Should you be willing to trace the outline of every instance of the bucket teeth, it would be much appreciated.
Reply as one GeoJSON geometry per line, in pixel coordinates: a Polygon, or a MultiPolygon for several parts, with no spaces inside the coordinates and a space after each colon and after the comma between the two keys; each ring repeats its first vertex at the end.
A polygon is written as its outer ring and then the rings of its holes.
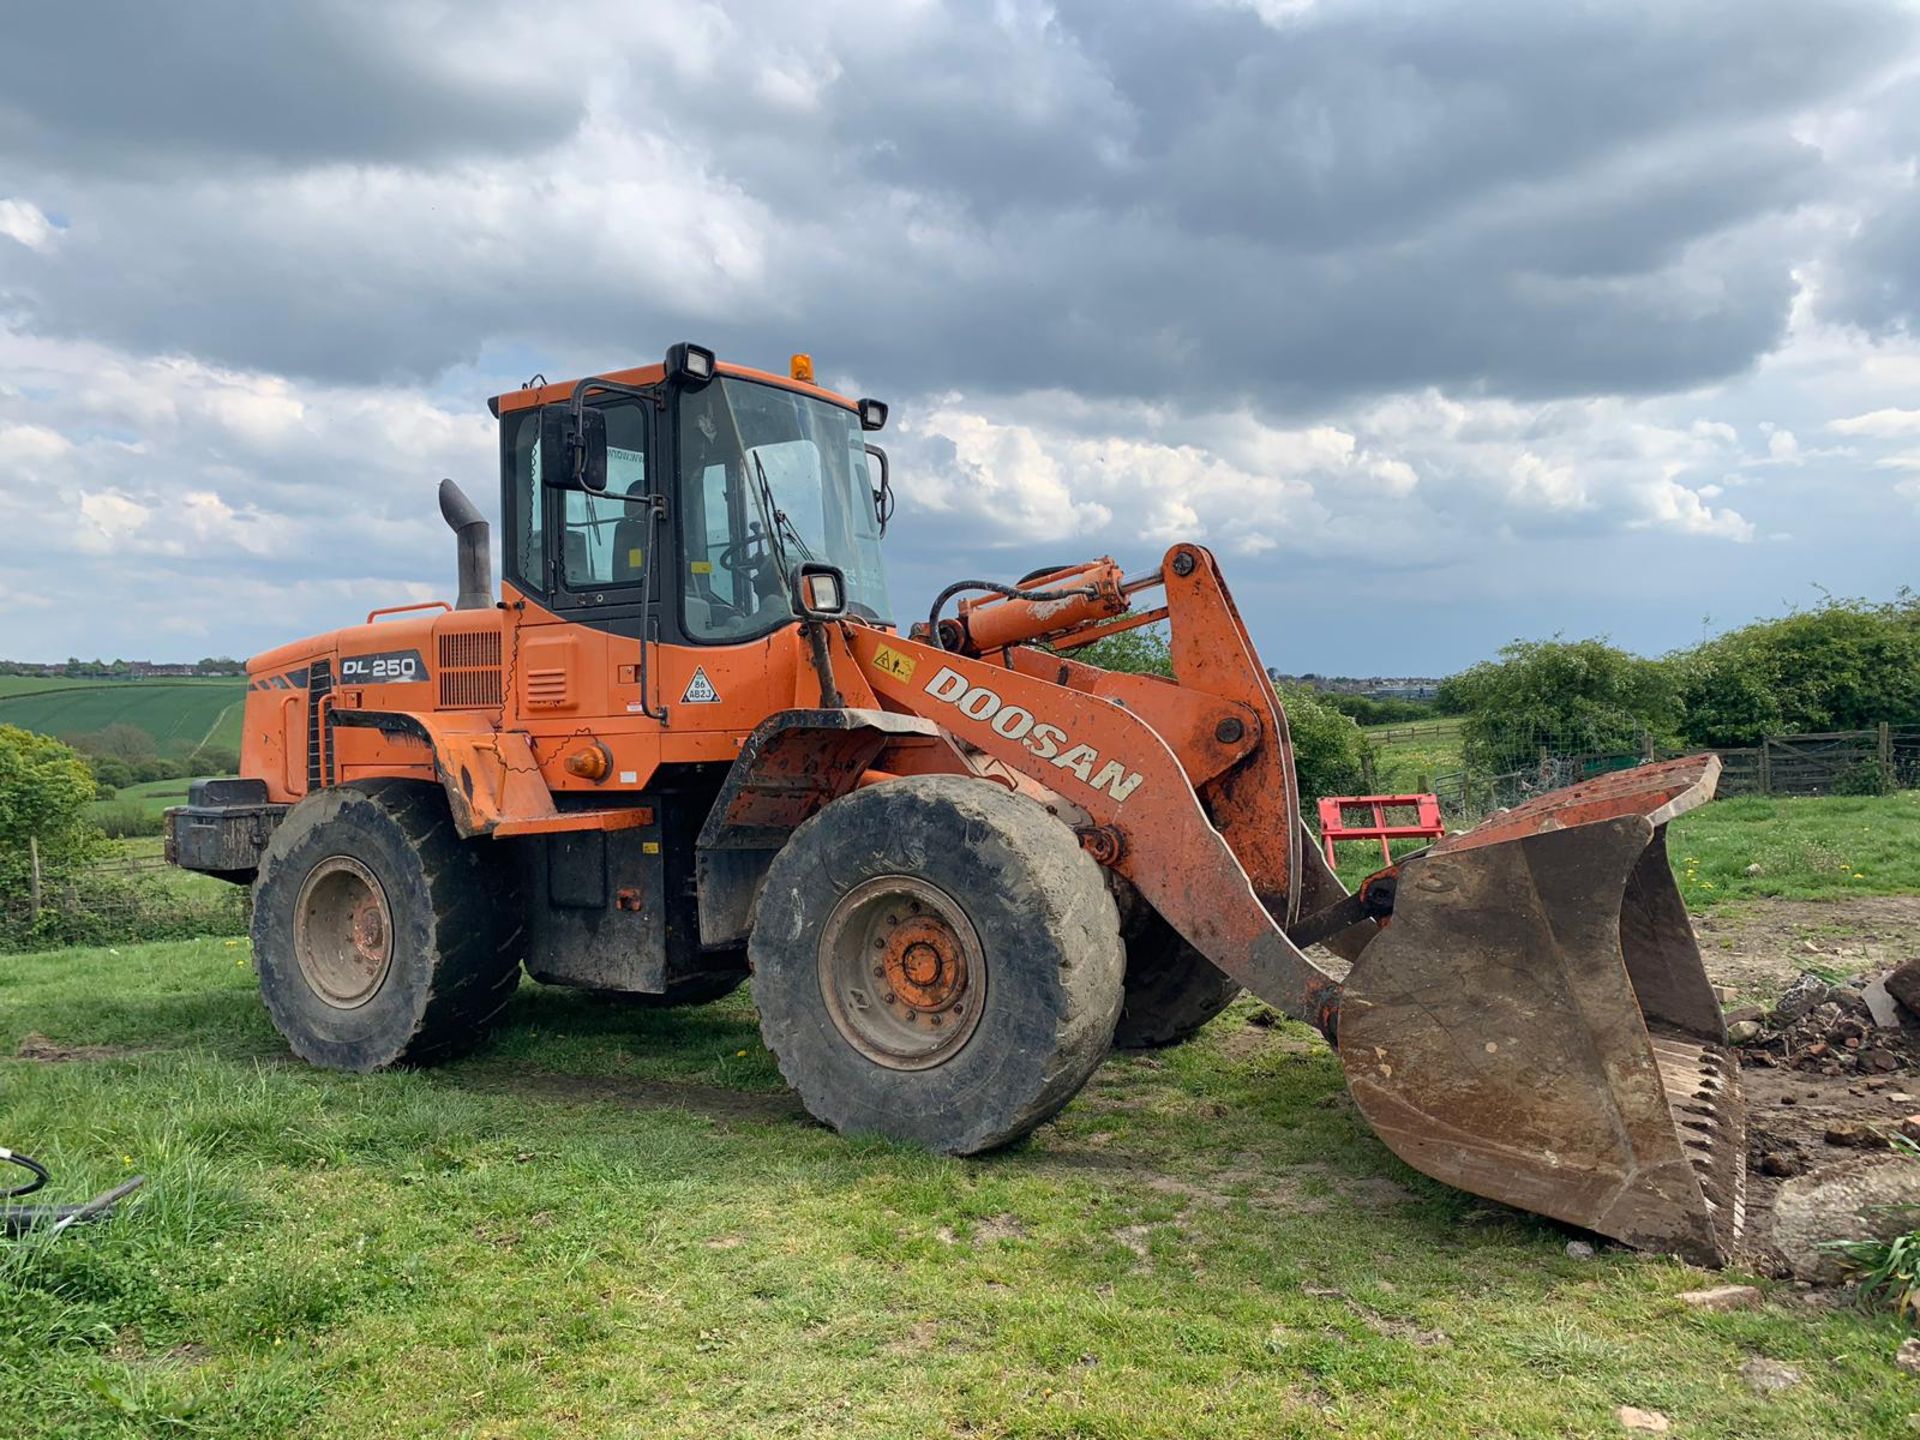
{"type": "Polygon", "coordinates": [[[1737,1060],[1725,1048],[1678,1037],[1655,1034],[1650,1037],[1674,1123],[1711,1215],[1719,1250],[1731,1252],[1744,1233],[1746,1161],[1744,1111],[1737,1094],[1737,1060]]]}

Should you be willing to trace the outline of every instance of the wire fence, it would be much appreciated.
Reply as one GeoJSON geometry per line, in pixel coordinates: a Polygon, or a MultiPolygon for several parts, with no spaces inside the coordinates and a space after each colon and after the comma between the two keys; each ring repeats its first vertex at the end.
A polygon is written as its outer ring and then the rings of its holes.
{"type": "MultiPolygon", "coordinates": [[[[1758,746],[1715,750],[1723,766],[1717,793],[1719,797],[1857,795],[1920,787],[1920,730],[1897,730],[1884,724],[1872,729],[1821,734],[1766,737],[1758,746]]],[[[1467,766],[1433,775],[1431,784],[1451,828],[1459,828],[1539,795],[1654,760],[1699,752],[1699,748],[1659,747],[1643,736],[1633,751],[1599,751],[1538,745],[1530,763],[1506,769],[1475,770],[1467,766]]]]}
{"type": "Polygon", "coordinates": [[[245,934],[251,919],[250,889],[180,871],[158,856],[121,854],[57,877],[40,875],[37,869],[21,894],[0,894],[0,949],[22,949],[71,944],[97,944],[245,934]]]}

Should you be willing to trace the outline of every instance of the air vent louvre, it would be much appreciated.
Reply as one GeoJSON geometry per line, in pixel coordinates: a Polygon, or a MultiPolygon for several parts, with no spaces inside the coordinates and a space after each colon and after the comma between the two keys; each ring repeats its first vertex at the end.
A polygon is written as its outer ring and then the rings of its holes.
{"type": "Polygon", "coordinates": [[[497,630],[442,633],[438,638],[438,705],[442,708],[478,708],[499,706],[502,702],[501,635],[497,630]]]}
{"type": "Polygon", "coordinates": [[[568,672],[563,668],[533,668],[528,670],[526,681],[526,696],[529,707],[554,708],[565,706],[569,699],[568,672]]]}

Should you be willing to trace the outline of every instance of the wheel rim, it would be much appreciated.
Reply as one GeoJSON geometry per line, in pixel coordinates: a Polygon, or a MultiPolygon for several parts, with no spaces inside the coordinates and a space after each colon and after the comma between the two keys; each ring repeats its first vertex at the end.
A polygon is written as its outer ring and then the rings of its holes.
{"type": "Polygon", "coordinates": [[[872,1061],[899,1071],[936,1067],[959,1052],[976,1030],[985,999],[988,974],[978,935],[957,902],[936,887],[912,876],[882,876],[865,882],[844,895],[827,918],[819,945],[819,979],[829,1015],[844,1038],[872,1061]]]}
{"type": "Polygon", "coordinates": [[[348,856],[332,856],[320,862],[307,876],[295,904],[294,947],[300,970],[315,994],[336,1009],[354,1009],[368,1002],[379,991],[392,965],[392,917],[384,890],[367,866],[348,856]]]}

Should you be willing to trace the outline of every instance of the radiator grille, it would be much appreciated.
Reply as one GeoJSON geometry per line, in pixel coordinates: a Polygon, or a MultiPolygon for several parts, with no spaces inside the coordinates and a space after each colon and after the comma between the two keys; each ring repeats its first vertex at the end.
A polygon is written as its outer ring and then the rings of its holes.
{"type": "Polygon", "coordinates": [[[442,708],[475,708],[499,706],[502,702],[501,637],[497,630],[445,633],[438,638],[438,705],[442,708]]]}

